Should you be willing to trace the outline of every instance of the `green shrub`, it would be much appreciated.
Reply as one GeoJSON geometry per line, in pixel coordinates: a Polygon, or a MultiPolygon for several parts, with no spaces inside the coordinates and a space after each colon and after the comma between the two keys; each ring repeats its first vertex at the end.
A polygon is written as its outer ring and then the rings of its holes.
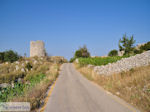
{"type": "Polygon", "coordinates": [[[80,49],[76,51],[74,57],[77,58],[83,57],[84,58],[90,57],[90,54],[86,46],[84,44],[84,46],[80,48],[80,49]]]}
{"type": "Polygon", "coordinates": [[[0,62],[11,62],[11,63],[18,60],[20,57],[17,53],[11,50],[3,52],[0,52],[0,62]]]}
{"type": "Polygon", "coordinates": [[[30,63],[27,63],[26,68],[29,70],[31,70],[32,66],[30,63]]]}
{"type": "Polygon", "coordinates": [[[121,51],[125,51],[124,54],[125,55],[129,55],[133,53],[134,49],[134,45],[135,41],[133,35],[129,38],[125,35],[127,34],[124,34],[122,38],[122,39],[119,40],[119,50],[121,51]]]}
{"type": "Polygon", "coordinates": [[[36,74],[32,73],[34,74],[27,74],[25,78],[26,82],[27,80],[30,81],[31,85],[34,85],[38,83],[46,77],[46,75],[41,73],[40,74],[36,74]]]}
{"type": "Polygon", "coordinates": [[[118,55],[118,51],[114,49],[115,50],[111,50],[108,54],[108,56],[117,56],[118,55]]]}
{"type": "Polygon", "coordinates": [[[140,50],[144,50],[145,51],[150,50],[150,41],[140,47],[140,50]]]}
{"type": "Polygon", "coordinates": [[[140,50],[135,49],[134,52],[134,54],[139,54],[143,52],[144,51],[140,49],[140,50]]]}
{"type": "Polygon", "coordinates": [[[4,62],[4,52],[0,52],[0,63],[4,62]]]}
{"type": "Polygon", "coordinates": [[[80,58],[78,57],[82,57],[82,53],[81,50],[77,50],[75,53],[75,57],[80,58]]]}
{"type": "Polygon", "coordinates": [[[33,83],[33,85],[40,82],[46,75],[44,74],[38,74],[36,75],[31,75],[31,77],[29,79],[32,85],[33,83]]]}
{"type": "Polygon", "coordinates": [[[70,63],[74,62],[76,58],[75,59],[74,57],[70,59],[70,63]]]}
{"type": "Polygon", "coordinates": [[[37,84],[41,82],[46,76],[45,74],[34,74],[32,75],[28,75],[27,79],[30,81],[30,84],[26,84],[18,83],[19,82],[15,83],[14,82],[14,87],[13,88],[11,87],[4,88],[1,90],[0,91],[0,102],[5,102],[10,100],[14,97],[19,96],[24,94],[26,90],[27,91],[29,89],[30,89],[36,85],[37,84]]]}
{"type": "Polygon", "coordinates": [[[81,66],[88,65],[89,64],[98,66],[102,65],[106,65],[106,64],[115,62],[123,58],[127,57],[129,56],[120,56],[122,57],[118,56],[113,56],[115,57],[106,57],[102,58],[104,57],[89,58],[79,58],[79,63],[81,66]]]}
{"type": "Polygon", "coordinates": [[[19,83],[15,83],[13,88],[11,87],[3,88],[0,92],[0,102],[6,102],[13,98],[15,96],[23,95],[25,88],[26,85],[24,84],[19,83]]]}

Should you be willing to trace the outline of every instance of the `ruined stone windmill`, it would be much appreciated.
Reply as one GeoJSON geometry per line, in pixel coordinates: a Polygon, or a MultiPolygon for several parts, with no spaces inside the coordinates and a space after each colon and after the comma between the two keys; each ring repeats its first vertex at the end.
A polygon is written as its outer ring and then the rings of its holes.
{"type": "Polygon", "coordinates": [[[39,41],[31,41],[30,44],[30,57],[39,56],[37,57],[42,57],[46,56],[46,54],[45,45],[43,41],[37,40],[39,41]]]}

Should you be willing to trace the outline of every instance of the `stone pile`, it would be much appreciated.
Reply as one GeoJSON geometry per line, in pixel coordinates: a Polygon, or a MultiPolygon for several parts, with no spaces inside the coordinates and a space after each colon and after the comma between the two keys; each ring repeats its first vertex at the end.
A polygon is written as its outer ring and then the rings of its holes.
{"type": "Polygon", "coordinates": [[[128,58],[124,58],[120,60],[115,63],[110,63],[106,65],[102,66],[95,66],[93,67],[95,72],[100,75],[110,75],[115,73],[119,73],[124,71],[128,71],[133,68],[138,67],[150,65],[150,51],[147,51],[141,54],[138,54],[134,56],[132,56],[128,58]]]}

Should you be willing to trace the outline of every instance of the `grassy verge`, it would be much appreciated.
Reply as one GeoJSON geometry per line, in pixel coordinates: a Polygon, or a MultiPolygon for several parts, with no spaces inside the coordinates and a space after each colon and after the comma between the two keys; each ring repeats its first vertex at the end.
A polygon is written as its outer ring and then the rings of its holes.
{"type": "Polygon", "coordinates": [[[46,74],[42,73],[37,73],[35,72],[28,74],[27,75],[24,79],[30,83],[15,83],[13,88],[11,87],[5,88],[1,90],[0,95],[0,102],[30,102],[31,106],[31,110],[34,110],[39,108],[41,103],[42,103],[45,96],[45,94],[48,88],[56,79],[58,75],[59,66],[56,64],[54,64],[50,66],[51,70],[52,71],[48,71],[50,72],[46,74]]]}
{"type": "Polygon", "coordinates": [[[31,84],[29,85],[32,85],[28,88],[27,89],[24,93],[24,94],[19,97],[20,98],[16,97],[11,100],[12,101],[20,101],[18,102],[26,101],[31,103],[32,110],[38,109],[43,102],[43,100],[45,96],[45,94],[48,88],[56,79],[58,75],[59,66],[55,64],[53,65],[51,65],[51,69],[50,73],[45,75],[46,74],[37,74],[36,76],[34,73],[32,77],[30,73],[29,80],[31,80],[31,84]]]}
{"type": "Polygon", "coordinates": [[[76,64],[75,63],[75,67],[88,79],[95,82],[96,83],[101,86],[105,89],[120,97],[126,101],[133,105],[139,109],[144,112],[150,112],[150,66],[143,67],[132,69],[131,70],[127,72],[123,72],[119,74],[115,74],[110,76],[96,75],[98,74],[94,73],[92,69],[85,67],[87,66],[82,67],[76,64]]]}
{"type": "Polygon", "coordinates": [[[102,65],[106,65],[106,64],[115,62],[123,58],[130,57],[128,56],[115,56],[113,57],[102,57],[88,58],[80,58],[78,59],[79,61],[80,66],[84,66],[89,64],[98,66],[102,65]]]}
{"type": "Polygon", "coordinates": [[[0,84],[6,84],[10,86],[4,87],[0,87],[0,102],[30,102],[32,112],[33,111],[37,111],[40,106],[43,102],[48,88],[56,79],[57,78],[60,66],[63,63],[62,58],[60,63],[58,62],[54,62],[50,60],[50,61],[44,58],[39,58],[35,57],[37,58],[30,58],[22,60],[17,62],[11,63],[5,63],[0,66],[0,84]]]}

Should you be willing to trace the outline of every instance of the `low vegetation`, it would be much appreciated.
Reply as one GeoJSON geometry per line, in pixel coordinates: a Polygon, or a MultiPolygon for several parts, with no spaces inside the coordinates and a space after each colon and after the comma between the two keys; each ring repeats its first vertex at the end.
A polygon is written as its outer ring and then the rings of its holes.
{"type": "Polygon", "coordinates": [[[0,52],[0,63],[7,62],[11,62],[11,63],[18,60],[18,59],[22,57],[18,55],[17,52],[12,51],[14,50],[7,50],[9,51],[0,52]]]}
{"type": "Polygon", "coordinates": [[[94,70],[85,66],[82,66],[82,68],[79,64],[75,64],[76,68],[88,79],[95,82],[96,83],[101,86],[105,89],[120,97],[138,108],[139,109],[144,112],[150,112],[150,75],[150,66],[143,67],[132,69],[130,71],[112,75],[110,76],[98,75],[93,71],[94,70]]]}
{"type": "Polygon", "coordinates": [[[150,50],[150,41],[140,47],[140,50],[145,51],[146,51],[150,50]]]}
{"type": "Polygon", "coordinates": [[[108,56],[118,56],[118,51],[114,49],[115,50],[111,50],[108,54],[108,56]]]}
{"type": "Polygon", "coordinates": [[[140,46],[139,47],[138,49],[134,49],[134,54],[139,54],[145,51],[146,51],[150,50],[150,41],[140,46]]]}
{"type": "Polygon", "coordinates": [[[116,56],[112,57],[102,57],[88,58],[78,58],[78,59],[80,66],[84,66],[89,64],[98,66],[102,65],[106,65],[106,64],[115,62],[123,58],[127,57],[129,56],[116,56]]]}
{"type": "Polygon", "coordinates": [[[46,92],[48,88],[56,79],[58,75],[60,65],[66,61],[64,58],[60,57],[45,57],[37,58],[39,57],[36,57],[32,58],[22,58],[17,61],[13,62],[14,63],[9,62],[5,62],[0,65],[0,102],[9,102],[7,101],[16,102],[30,102],[31,106],[31,109],[35,111],[36,109],[40,107],[41,103],[42,103],[45,96],[46,92]]]}
{"type": "Polygon", "coordinates": [[[38,72],[28,74],[25,78],[25,81],[30,83],[25,83],[27,84],[23,85],[23,88],[22,89],[24,90],[23,94],[19,94],[14,96],[11,100],[10,98],[10,101],[21,102],[25,101],[30,102],[31,106],[32,111],[33,110],[38,109],[43,102],[43,100],[45,96],[45,94],[48,88],[56,79],[58,75],[59,65],[55,64],[48,66],[50,67],[49,70],[49,74],[48,71],[44,74],[45,73],[39,73],[41,72],[37,73],[38,72]]]}
{"type": "Polygon", "coordinates": [[[77,50],[76,51],[73,58],[70,59],[70,63],[71,62],[75,61],[75,59],[79,58],[83,57],[81,58],[86,58],[90,57],[90,53],[87,48],[85,44],[83,47],[81,47],[77,50]]]}
{"type": "Polygon", "coordinates": [[[133,54],[134,49],[135,49],[134,45],[135,41],[133,35],[132,35],[129,39],[125,33],[122,38],[122,39],[119,40],[119,49],[120,51],[124,51],[124,54],[122,55],[128,55],[133,54]]]}
{"type": "MultiPolygon", "coordinates": [[[[124,53],[121,55],[133,55],[143,53],[145,51],[146,51],[150,50],[150,42],[148,42],[144,44],[139,46],[135,46],[134,43],[135,45],[135,41],[133,35],[129,38],[125,33],[123,36],[119,41],[119,51],[122,51],[124,53]]],[[[108,54],[108,56],[117,56],[118,55],[118,51],[116,50],[111,50],[108,54]]]]}
{"type": "MultiPolygon", "coordinates": [[[[150,65],[148,66],[141,67],[137,68],[133,68],[126,72],[123,72],[115,74],[109,76],[103,75],[99,75],[94,72],[93,66],[88,66],[89,64],[92,65],[98,66],[105,65],[109,63],[112,63],[117,62],[117,61],[130,56],[142,53],[142,52],[150,50],[150,42],[144,43],[146,44],[140,45],[135,47],[134,45],[135,41],[132,35],[129,39],[125,34],[119,41],[119,51],[123,51],[121,52],[123,56],[116,56],[118,55],[118,51],[117,50],[113,50],[109,52],[108,57],[93,57],[95,58],[89,57],[78,57],[78,61],[77,59],[74,64],[79,71],[88,79],[95,82],[96,83],[101,86],[105,89],[118,96],[135,106],[139,109],[144,112],[150,112],[150,73],[150,65]]],[[[73,61],[77,58],[73,58],[73,60],[71,61],[73,61]]]]}

